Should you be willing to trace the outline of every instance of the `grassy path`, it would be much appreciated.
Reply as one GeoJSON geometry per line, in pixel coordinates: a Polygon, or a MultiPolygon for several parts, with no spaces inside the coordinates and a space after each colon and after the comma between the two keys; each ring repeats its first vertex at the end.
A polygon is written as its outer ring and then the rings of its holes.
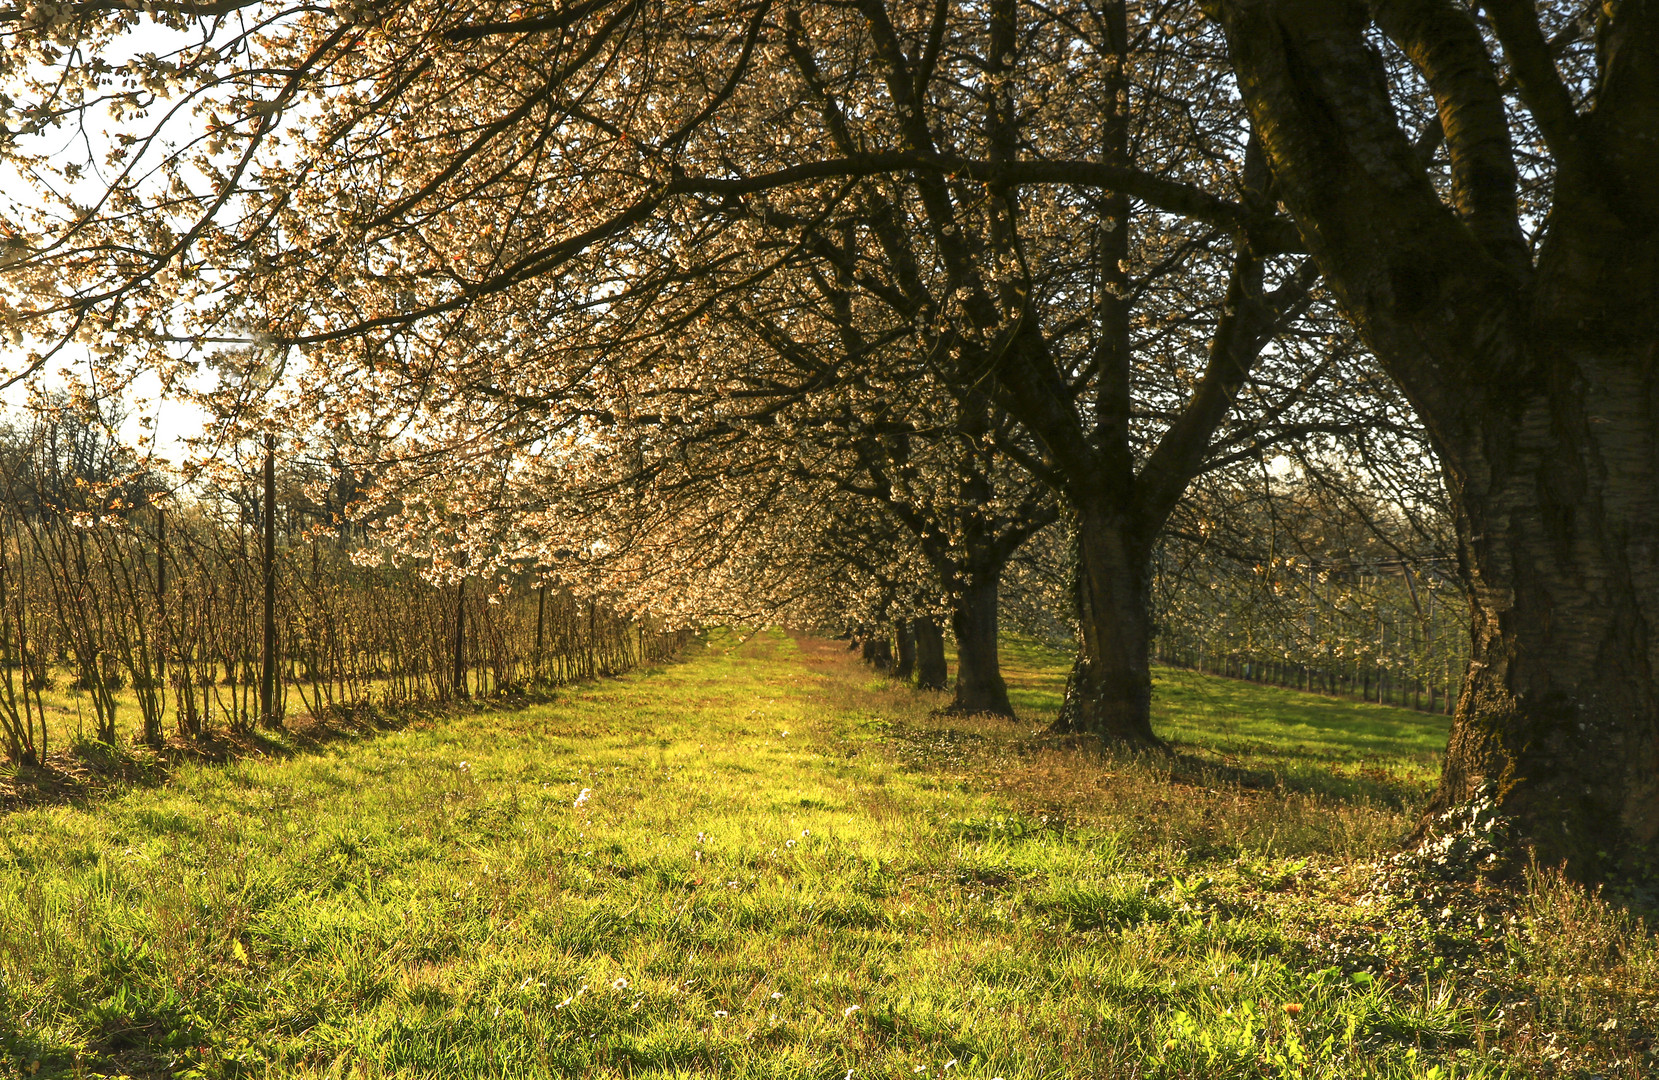
{"type": "MultiPolygon", "coordinates": [[[[1437,924],[1416,905],[1366,892],[1374,874],[1352,861],[1396,837],[1410,816],[1397,791],[1414,782],[1416,733],[1393,731],[1401,746],[1356,757],[1380,777],[1326,770],[1336,781],[1253,785],[1238,731],[1186,764],[1101,759],[997,725],[930,720],[927,699],[872,677],[837,646],[770,634],[740,643],[728,637],[661,671],[574,688],[553,706],[460,717],[291,760],[184,769],[171,785],[86,806],[37,809],[0,818],[0,1076],[527,1076],[1432,1077],[1502,1075],[1506,1060],[1534,1060],[1545,1030],[1584,1031],[1625,998],[1572,991],[1550,996],[1489,926],[1437,924]],[[1493,994],[1532,996],[1530,1020],[1496,1017],[1493,994]]],[[[1623,1034],[1585,1050],[1612,1077],[1642,1049],[1623,1034]]],[[[1522,910],[1513,933],[1534,941],[1563,899],[1522,910]]],[[[1617,920],[1593,904],[1578,916],[1605,928],[1617,920]]]]}

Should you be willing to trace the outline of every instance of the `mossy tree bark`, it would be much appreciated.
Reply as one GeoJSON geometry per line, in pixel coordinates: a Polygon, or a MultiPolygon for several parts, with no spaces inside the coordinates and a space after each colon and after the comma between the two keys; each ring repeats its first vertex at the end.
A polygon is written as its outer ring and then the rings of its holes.
{"type": "Polygon", "coordinates": [[[1161,747],[1150,721],[1151,684],[1150,661],[1151,623],[1148,592],[1150,552],[1120,520],[1096,512],[1080,516],[1077,525],[1077,600],[1081,639],[1079,654],[1069,678],[1056,730],[1093,733],[1117,745],[1161,747]]]}

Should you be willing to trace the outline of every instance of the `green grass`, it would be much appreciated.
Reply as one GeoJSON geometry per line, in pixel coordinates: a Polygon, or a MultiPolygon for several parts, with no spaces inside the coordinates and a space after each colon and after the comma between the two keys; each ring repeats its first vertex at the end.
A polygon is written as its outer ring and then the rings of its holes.
{"type": "MultiPolygon", "coordinates": [[[[97,730],[96,712],[90,694],[83,690],[74,689],[75,672],[68,667],[58,666],[49,669],[50,675],[49,685],[40,692],[40,700],[46,719],[48,753],[54,753],[93,738],[97,730]]],[[[112,694],[116,709],[116,725],[119,738],[135,742],[142,737],[142,716],[136,693],[128,686],[123,685],[112,694]]],[[[21,696],[21,673],[14,673],[15,678],[21,696]]],[[[30,693],[30,703],[32,708],[35,694],[30,693]]]]}
{"type": "MultiPolygon", "coordinates": [[[[1387,891],[1371,862],[1411,824],[1389,781],[1299,785],[1271,778],[1279,763],[1315,771],[1317,739],[1397,776],[1420,775],[1423,733],[1381,710],[1351,709],[1352,732],[1320,701],[1276,734],[1273,701],[1242,685],[1192,685],[1192,711],[1160,714],[1183,743],[1180,759],[1109,757],[1002,722],[947,720],[929,712],[941,700],[871,676],[839,646],[767,634],[740,642],[726,635],[659,671],[570,688],[555,704],[457,716],[279,761],[181,766],[167,786],[0,817],[0,1075],[339,1076],[1138,1077],[1494,1077],[1593,1067],[1601,1076],[1643,1076],[1649,999],[1659,999],[1659,967],[1646,930],[1604,903],[1540,874],[1521,896],[1387,891]],[[1199,707],[1236,717],[1234,731],[1207,730],[1199,707]]],[[[1024,709],[1064,678],[1063,666],[1034,653],[1011,656],[1024,709]]]]}
{"type": "MultiPolygon", "coordinates": [[[[1269,771],[1276,783],[1359,801],[1378,800],[1403,809],[1419,804],[1434,787],[1449,730],[1447,717],[1203,675],[1178,668],[1156,667],[1154,671],[1153,723],[1158,733],[1182,751],[1218,765],[1269,771]]],[[[1070,655],[1028,639],[1012,638],[1002,646],[1004,672],[1017,713],[1035,722],[1051,723],[1061,704],[1070,655]]]]}
{"type": "MultiPolygon", "coordinates": [[[[97,734],[97,717],[90,693],[76,687],[76,670],[71,667],[60,665],[49,668],[49,684],[39,695],[46,721],[49,756],[74,748],[85,754],[97,734]]],[[[230,711],[239,704],[249,713],[258,709],[258,686],[221,683],[214,687],[197,686],[197,703],[208,731],[223,735],[231,725],[230,711]]],[[[115,727],[120,750],[142,751],[143,718],[137,692],[124,681],[111,695],[115,706],[115,727]]],[[[307,702],[315,697],[327,704],[326,691],[318,691],[311,682],[287,678],[283,689],[283,705],[289,721],[309,718],[307,702]]],[[[163,738],[175,739],[178,706],[175,688],[167,688],[163,738]]],[[[367,677],[356,681],[378,701],[383,696],[385,678],[367,677]]],[[[486,671],[483,675],[487,695],[494,682],[486,671]]],[[[469,678],[476,681],[481,675],[475,670],[469,678]]],[[[0,764],[0,776],[7,766],[0,764]]]]}

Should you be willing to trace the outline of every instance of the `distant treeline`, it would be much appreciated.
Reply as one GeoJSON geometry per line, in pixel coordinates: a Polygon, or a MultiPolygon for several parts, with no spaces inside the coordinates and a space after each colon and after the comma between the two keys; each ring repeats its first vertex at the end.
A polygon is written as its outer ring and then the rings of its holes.
{"type": "Polygon", "coordinates": [[[1224,676],[1434,712],[1451,713],[1468,663],[1468,611],[1463,592],[1456,583],[1418,567],[1396,565],[1362,571],[1289,560],[1277,565],[1246,567],[1218,559],[1207,562],[1204,575],[1180,574],[1160,581],[1160,631],[1154,641],[1159,662],[1224,676]]]}
{"type": "Polygon", "coordinates": [[[1375,482],[1312,474],[1251,485],[1211,486],[1190,498],[1188,528],[1172,531],[1154,557],[1152,594],[1156,625],[1155,654],[1161,662],[1221,675],[1434,712],[1452,713],[1467,670],[1470,644],[1468,598],[1458,573],[1449,522],[1432,483],[1408,496],[1382,494],[1375,482]]]}

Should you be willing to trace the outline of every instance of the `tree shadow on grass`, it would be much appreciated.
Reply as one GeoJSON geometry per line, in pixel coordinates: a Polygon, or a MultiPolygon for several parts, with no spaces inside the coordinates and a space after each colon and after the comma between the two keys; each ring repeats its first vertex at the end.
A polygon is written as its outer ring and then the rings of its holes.
{"type": "MultiPolygon", "coordinates": [[[[1430,795],[1424,782],[1377,765],[1378,758],[1354,762],[1334,761],[1328,756],[1306,748],[1262,747],[1268,761],[1240,761],[1223,751],[1200,743],[1169,738],[1167,751],[1126,751],[1107,745],[1095,735],[1078,733],[1052,734],[1045,731],[1014,737],[1004,748],[1020,758],[1055,752],[1079,753],[1105,766],[1133,768],[1163,782],[1179,786],[1302,795],[1344,804],[1408,811],[1419,809],[1430,795]]],[[[986,746],[992,741],[977,733],[935,729],[928,736],[938,747],[933,754],[911,752],[917,765],[960,758],[963,750],[973,745],[986,746]]]]}
{"type": "MultiPolygon", "coordinates": [[[[315,715],[293,716],[280,731],[210,729],[197,736],[169,735],[158,749],[139,744],[109,744],[82,738],[50,754],[44,763],[35,766],[0,764],[0,814],[40,806],[77,806],[133,788],[157,787],[167,783],[181,765],[188,763],[223,764],[249,758],[285,760],[314,753],[331,744],[360,739],[460,715],[516,710],[555,701],[566,691],[595,680],[577,680],[556,686],[520,688],[485,699],[458,703],[411,702],[394,708],[370,704],[326,706],[315,715]]],[[[674,661],[661,661],[628,674],[648,673],[674,661]]]]}

